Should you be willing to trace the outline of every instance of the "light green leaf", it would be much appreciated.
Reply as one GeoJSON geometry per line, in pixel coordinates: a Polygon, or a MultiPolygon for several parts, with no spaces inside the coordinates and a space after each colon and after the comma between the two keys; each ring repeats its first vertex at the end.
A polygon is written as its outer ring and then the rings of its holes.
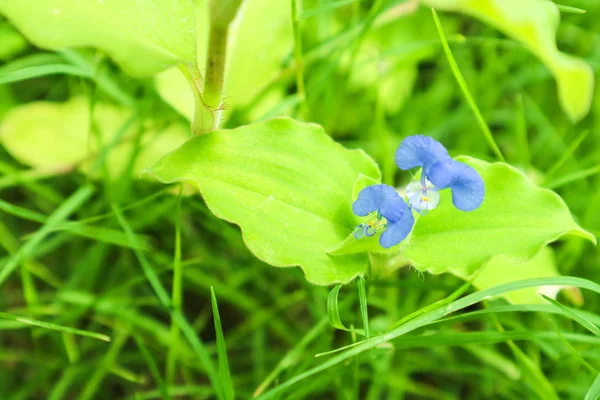
{"type": "Polygon", "coordinates": [[[569,234],[582,237],[596,243],[595,237],[580,227],[573,219],[564,201],[554,192],[538,187],[518,170],[504,163],[489,163],[468,157],[459,157],[458,160],[469,164],[480,173],[485,183],[486,192],[484,201],[480,208],[470,212],[464,212],[455,208],[451,202],[451,190],[441,190],[440,205],[426,216],[419,218],[409,238],[399,245],[406,258],[410,260],[416,268],[434,273],[452,272],[460,276],[470,275],[480,266],[496,256],[503,255],[514,262],[524,262],[530,260],[547,244],[569,234]]]}
{"type": "Polygon", "coordinates": [[[460,12],[477,18],[497,28],[509,36],[524,43],[552,72],[557,82],[561,105],[570,118],[576,121],[584,117],[589,111],[593,94],[594,80],[592,69],[582,60],[560,52],[557,48],[555,41],[556,32],[560,19],[560,13],[553,1],[541,0],[422,0],[425,4],[443,10],[460,12]]]}
{"type": "MultiPolygon", "coordinates": [[[[517,263],[502,255],[492,258],[487,264],[483,266],[483,269],[473,282],[474,286],[481,290],[493,287],[502,284],[530,278],[539,278],[559,276],[556,266],[554,254],[551,248],[547,246],[541,249],[535,257],[528,261],[523,263],[517,263]]],[[[534,288],[532,287],[502,294],[508,301],[514,304],[544,304],[545,302],[539,293],[547,293],[544,291],[552,287],[534,288]]]]}
{"type": "Polygon", "coordinates": [[[8,60],[18,54],[22,52],[27,48],[28,44],[25,38],[13,28],[10,24],[6,23],[0,23],[0,43],[2,43],[2,46],[0,46],[0,60],[8,60]]]}
{"type": "Polygon", "coordinates": [[[190,86],[183,73],[177,67],[173,67],[160,73],[155,76],[155,84],[157,91],[163,100],[176,111],[190,121],[192,121],[195,113],[195,103],[194,94],[190,86]]]}
{"type": "Polygon", "coordinates": [[[148,173],[165,183],[188,181],[197,185],[211,210],[217,216],[240,226],[246,245],[259,259],[278,267],[301,266],[309,282],[323,285],[339,282],[346,282],[365,272],[367,265],[367,254],[354,254],[346,256],[331,256],[325,251],[341,242],[354,228],[358,222],[351,209],[353,188],[356,180],[362,174],[378,181],[381,176],[376,164],[362,150],[348,150],[333,141],[319,125],[302,123],[286,118],[279,118],[260,123],[244,126],[234,130],[220,130],[192,139],[166,156],[150,169],[148,173]]]}
{"type": "Polygon", "coordinates": [[[196,38],[197,26],[195,1],[149,0],[0,0],[0,13],[8,17],[28,39],[41,48],[56,49],[67,47],[93,47],[103,49],[132,76],[148,76],[179,63],[192,63],[196,66],[196,38]]]}
{"type": "MultiPolygon", "coordinates": [[[[37,102],[25,104],[11,109],[6,115],[0,128],[0,144],[15,158],[25,165],[44,170],[56,170],[77,167],[86,173],[91,170],[99,153],[100,146],[94,134],[89,133],[90,115],[88,102],[82,98],[75,98],[65,103],[37,102]]],[[[133,175],[137,176],[161,157],[184,142],[190,135],[183,126],[174,125],[162,130],[150,130],[144,133],[140,150],[137,154],[132,171],[133,175]]],[[[100,103],[95,105],[94,118],[99,130],[103,146],[108,146],[127,125],[132,116],[130,111],[107,104],[100,103]]],[[[135,149],[136,124],[132,124],[109,150],[105,160],[109,176],[115,178],[124,172],[135,149]]]]}

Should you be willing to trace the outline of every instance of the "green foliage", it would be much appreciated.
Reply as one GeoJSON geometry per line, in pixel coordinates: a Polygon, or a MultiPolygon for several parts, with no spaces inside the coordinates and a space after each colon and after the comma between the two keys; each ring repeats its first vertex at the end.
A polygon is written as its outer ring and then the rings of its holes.
{"type": "Polygon", "coordinates": [[[138,176],[167,152],[182,144],[189,136],[186,129],[179,125],[173,125],[166,128],[156,127],[150,130],[141,130],[135,123],[134,114],[127,110],[108,104],[96,104],[93,109],[93,123],[91,119],[90,107],[84,98],[74,98],[65,103],[43,102],[34,102],[14,108],[6,115],[0,129],[0,142],[10,154],[24,164],[38,169],[56,171],[78,168],[97,177],[100,172],[97,167],[99,160],[106,161],[107,173],[113,179],[119,178],[124,173],[129,173],[133,176],[138,176]],[[105,145],[113,150],[109,152],[100,151],[105,145]],[[90,137],[90,128],[93,133],[90,137]]]}
{"type": "Polygon", "coordinates": [[[531,0],[527,1],[513,0],[424,0],[424,3],[442,10],[461,12],[478,18],[496,27],[508,35],[520,41],[530,49],[553,73],[557,82],[561,104],[564,110],[572,120],[577,121],[584,117],[589,111],[592,99],[594,80],[593,72],[588,64],[581,60],[563,53],[558,50],[555,42],[555,38],[560,18],[559,11],[555,4],[551,1],[545,0],[531,0]]]}
{"type": "Polygon", "coordinates": [[[362,174],[376,180],[380,179],[376,164],[362,151],[345,149],[331,140],[318,125],[298,123],[290,119],[275,119],[267,122],[248,125],[231,131],[223,130],[190,140],[180,148],[166,156],[150,169],[149,173],[161,182],[168,183],[183,181],[197,185],[211,210],[218,217],[237,224],[241,227],[246,245],[260,259],[272,265],[281,267],[300,266],[311,283],[323,284],[346,282],[366,271],[367,257],[363,254],[334,257],[325,252],[338,243],[357,225],[357,219],[351,212],[351,198],[355,181],[362,174]]]}
{"type": "Polygon", "coordinates": [[[586,76],[583,58],[596,71],[600,63],[600,3],[594,0],[564,0],[558,9],[565,12],[558,30],[551,23],[558,18],[551,1],[471,1],[471,11],[446,12],[464,0],[435,4],[446,41],[441,41],[427,1],[301,0],[293,16],[290,1],[245,0],[228,33],[221,103],[224,129],[191,140],[187,122],[171,108],[191,120],[216,51],[209,54],[209,30],[222,32],[240,0],[70,0],[0,0],[0,49],[0,397],[6,400],[232,398],[342,398],[481,398],[524,399],[594,399],[600,392],[599,310],[598,251],[584,239],[599,235],[600,91],[586,76]],[[489,199],[498,199],[482,216],[453,210],[446,190],[441,206],[418,220],[413,237],[389,253],[382,253],[376,238],[356,241],[351,233],[361,220],[349,210],[362,187],[383,182],[399,189],[417,177],[398,171],[392,155],[404,136],[428,134],[487,173],[489,199]],[[192,171],[205,199],[192,186],[141,180],[139,174],[162,157],[192,171]],[[324,284],[335,274],[344,278],[332,289],[308,283],[300,268],[273,268],[261,260],[301,264],[324,284]],[[595,102],[577,126],[560,108],[561,92],[573,114],[583,115],[593,89],[595,102]],[[419,260],[451,273],[428,274],[411,267],[410,249],[419,260]],[[326,253],[347,239],[353,245],[344,256],[326,253]],[[478,129],[484,127],[498,150],[495,155],[478,129]],[[172,196],[187,186],[196,196],[172,196]],[[500,151],[507,164],[486,164],[497,158],[500,151]],[[555,39],[562,51],[581,57],[576,60],[556,51],[555,39]],[[563,85],[558,93],[551,71],[563,85]],[[299,121],[273,119],[288,115],[299,121]],[[562,287],[558,302],[550,299],[562,287]],[[264,250],[260,260],[251,251],[264,250]],[[529,221],[537,230],[522,227],[529,221]]]}
{"type": "Polygon", "coordinates": [[[102,0],[81,2],[77,0],[1,0],[0,5],[0,12],[8,17],[33,43],[42,48],[55,49],[86,46],[96,47],[104,50],[129,73],[135,76],[148,76],[179,63],[196,63],[196,7],[193,2],[184,1],[154,0],[145,1],[129,0],[118,1],[102,0]]]}
{"type": "Polygon", "coordinates": [[[486,190],[485,198],[481,207],[474,211],[465,213],[455,208],[452,204],[450,190],[441,191],[440,205],[426,216],[420,218],[403,250],[404,255],[418,269],[438,273],[450,271],[461,276],[468,276],[493,257],[503,255],[514,261],[524,262],[534,257],[542,247],[568,234],[582,237],[596,243],[594,236],[582,229],[573,219],[566,204],[556,193],[538,187],[518,170],[504,163],[489,163],[461,156],[458,160],[467,163],[476,169],[484,179],[486,190]]]}
{"type": "MultiPolygon", "coordinates": [[[[435,273],[450,272],[466,279],[493,258],[492,270],[496,270],[498,262],[523,263],[533,258],[541,248],[565,235],[579,236],[596,243],[595,237],[580,227],[573,219],[564,201],[555,193],[537,186],[519,171],[504,163],[489,163],[467,157],[459,157],[458,160],[473,166],[481,175],[485,182],[486,190],[484,202],[479,209],[469,212],[460,211],[453,206],[450,190],[441,191],[440,205],[426,215],[418,218],[411,234],[404,242],[387,250],[382,249],[378,241],[380,233],[372,237],[356,240],[351,234],[337,247],[329,249],[331,254],[350,254],[368,251],[389,254],[399,254],[403,263],[409,264],[420,270],[435,273]],[[502,255],[506,258],[494,258],[502,255]]],[[[496,275],[484,273],[484,281],[490,278],[489,282],[479,281],[483,287],[524,277],[514,269],[494,281],[496,275]]],[[[369,184],[362,180],[357,183],[357,191],[369,184]]],[[[536,277],[544,271],[532,271],[531,277],[536,277]]],[[[548,271],[550,277],[555,275],[554,269],[549,267],[548,271]]]]}

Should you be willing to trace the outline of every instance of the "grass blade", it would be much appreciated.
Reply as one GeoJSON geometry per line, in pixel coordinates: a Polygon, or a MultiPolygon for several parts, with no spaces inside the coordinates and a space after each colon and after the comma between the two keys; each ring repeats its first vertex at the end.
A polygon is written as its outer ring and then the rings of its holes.
{"type": "Polygon", "coordinates": [[[160,392],[164,400],[170,400],[170,396],[166,385],[164,381],[160,375],[158,367],[156,363],[151,354],[139,336],[134,334],[133,337],[140,351],[148,366],[150,371],[159,387],[160,392]]]}
{"type": "Polygon", "coordinates": [[[217,300],[213,287],[211,287],[211,300],[216,337],[218,360],[218,372],[222,385],[225,389],[225,396],[227,400],[231,400],[234,399],[234,389],[231,377],[228,360],[226,345],[221,323],[220,315],[219,314],[217,300]]]}
{"type": "MultiPolygon", "coordinates": [[[[182,307],[182,277],[183,273],[181,261],[181,215],[182,185],[180,185],[178,200],[176,209],[175,222],[175,250],[173,262],[173,268],[172,301],[174,309],[180,312],[182,307]]],[[[168,354],[167,359],[166,379],[168,385],[172,385],[174,380],[176,364],[176,345],[179,341],[179,329],[172,317],[171,322],[171,343],[168,354]]]]}
{"type": "Polygon", "coordinates": [[[396,328],[384,334],[375,337],[335,356],[315,367],[309,369],[293,377],[257,398],[262,400],[274,398],[299,382],[370,349],[374,348],[383,343],[388,342],[407,333],[438,320],[447,315],[465,308],[491,297],[516,290],[533,287],[558,285],[573,286],[590,290],[600,294],[600,285],[589,280],[573,277],[562,276],[560,277],[529,279],[507,283],[474,293],[441,307],[419,316],[396,328]]]}
{"type": "Polygon", "coordinates": [[[57,225],[82,206],[89,198],[93,192],[93,186],[87,185],[80,188],[63,203],[59,207],[56,211],[49,216],[44,226],[33,234],[31,238],[24,244],[11,257],[8,262],[0,272],[0,285],[2,285],[14,270],[18,267],[19,263],[28,258],[36,248],[53,229],[57,225]]]}
{"type": "Polygon", "coordinates": [[[452,53],[442,26],[435,10],[432,8],[432,13],[444,50],[452,71],[463,94],[474,114],[487,142],[493,152],[500,161],[505,161],[502,153],[496,143],[491,132],[476,103],[470,91],[454,57],[452,53]]]}
{"type": "Polygon", "coordinates": [[[600,396],[600,374],[598,374],[592,385],[586,395],[584,399],[585,400],[597,400],[600,396]]]}
{"type": "MultiPolygon", "coordinates": [[[[218,399],[224,399],[224,391],[211,360],[208,352],[192,327],[184,316],[181,311],[173,310],[171,316],[177,323],[186,338],[198,356],[201,363],[205,369],[216,393],[218,399]]],[[[172,302],[154,270],[151,266],[143,252],[134,247],[133,250],[145,276],[152,287],[163,306],[168,309],[172,309],[172,302]]],[[[122,228],[127,235],[132,246],[136,243],[135,235],[121,211],[118,205],[112,203],[111,207],[122,228]]]]}
{"type": "Polygon", "coordinates": [[[587,320],[583,317],[573,312],[569,309],[557,301],[547,296],[542,294],[541,296],[550,303],[554,306],[563,314],[568,317],[572,319],[588,330],[593,333],[597,336],[600,336],[600,328],[599,328],[591,322],[587,320]]]}
{"type": "Polygon", "coordinates": [[[362,276],[358,278],[357,285],[360,305],[361,315],[363,322],[365,336],[367,340],[370,338],[369,325],[368,313],[367,300],[365,285],[365,281],[362,276]]]}
{"type": "Polygon", "coordinates": [[[40,327],[46,329],[87,337],[107,342],[111,341],[110,337],[106,335],[84,330],[68,327],[56,324],[32,319],[2,312],[0,312],[0,318],[6,319],[19,322],[31,326],[40,327]]]}

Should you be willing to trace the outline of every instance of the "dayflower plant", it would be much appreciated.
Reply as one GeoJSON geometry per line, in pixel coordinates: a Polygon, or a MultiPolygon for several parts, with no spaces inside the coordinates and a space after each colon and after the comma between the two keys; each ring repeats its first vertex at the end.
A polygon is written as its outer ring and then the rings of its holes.
{"type": "Polygon", "coordinates": [[[452,201],[455,207],[463,211],[471,211],[477,209],[483,202],[485,191],[484,181],[476,170],[465,164],[452,159],[443,145],[430,137],[415,134],[404,139],[397,150],[395,157],[396,163],[401,170],[408,170],[418,167],[422,168],[420,180],[409,183],[406,188],[407,205],[394,188],[383,184],[366,187],[360,192],[352,207],[357,216],[373,216],[358,226],[353,236],[358,239],[372,236],[383,231],[379,240],[381,247],[388,248],[394,246],[406,238],[412,229],[414,222],[411,208],[423,215],[438,206],[440,199],[439,190],[450,188],[452,192],[452,201]]]}

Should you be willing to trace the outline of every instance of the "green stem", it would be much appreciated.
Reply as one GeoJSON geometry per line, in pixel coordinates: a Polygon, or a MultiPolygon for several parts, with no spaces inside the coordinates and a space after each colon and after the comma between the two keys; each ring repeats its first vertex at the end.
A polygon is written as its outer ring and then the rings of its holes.
{"type": "Polygon", "coordinates": [[[241,0],[211,0],[209,7],[210,20],[209,35],[209,40],[204,83],[199,85],[198,81],[202,79],[197,67],[188,68],[189,77],[194,83],[196,105],[194,121],[192,127],[194,134],[203,134],[218,129],[222,121],[224,81],[227,53],[227,48],[229,29],[231,23],[235,17],[241,4],[241,0]]]}
{"type": "MultiPolygon", "coordinates": [[[[182,308],[182,282],[183,278],[181,260],[181,205],[183,185],[180,186],[175,218],[175,250],[173,263],[174,271],[172,287],[172,305],[175,310],[181,312],[182,308]]],[[[170,331],[171,336],[170,341],[170,345],[167,360],[166,379],[167,385],[173,385],[175,376],[176,362],[176,349],[180,339],[180,331],[174,318],[172,316],[170,331]]]]}
{"type": "Polygon", "coordinates": [[[300,113],[304,116],[308,116],[308,108],[304,80],[304,69],[303,54],[302,37],[301,22],[298,16],[298,10],[302,8],[302,0],[291,0],[291,12],[294,41],[294,51],[296,71],[296,78],[297,90],[300,101],[301,108],[300,113]]]}

